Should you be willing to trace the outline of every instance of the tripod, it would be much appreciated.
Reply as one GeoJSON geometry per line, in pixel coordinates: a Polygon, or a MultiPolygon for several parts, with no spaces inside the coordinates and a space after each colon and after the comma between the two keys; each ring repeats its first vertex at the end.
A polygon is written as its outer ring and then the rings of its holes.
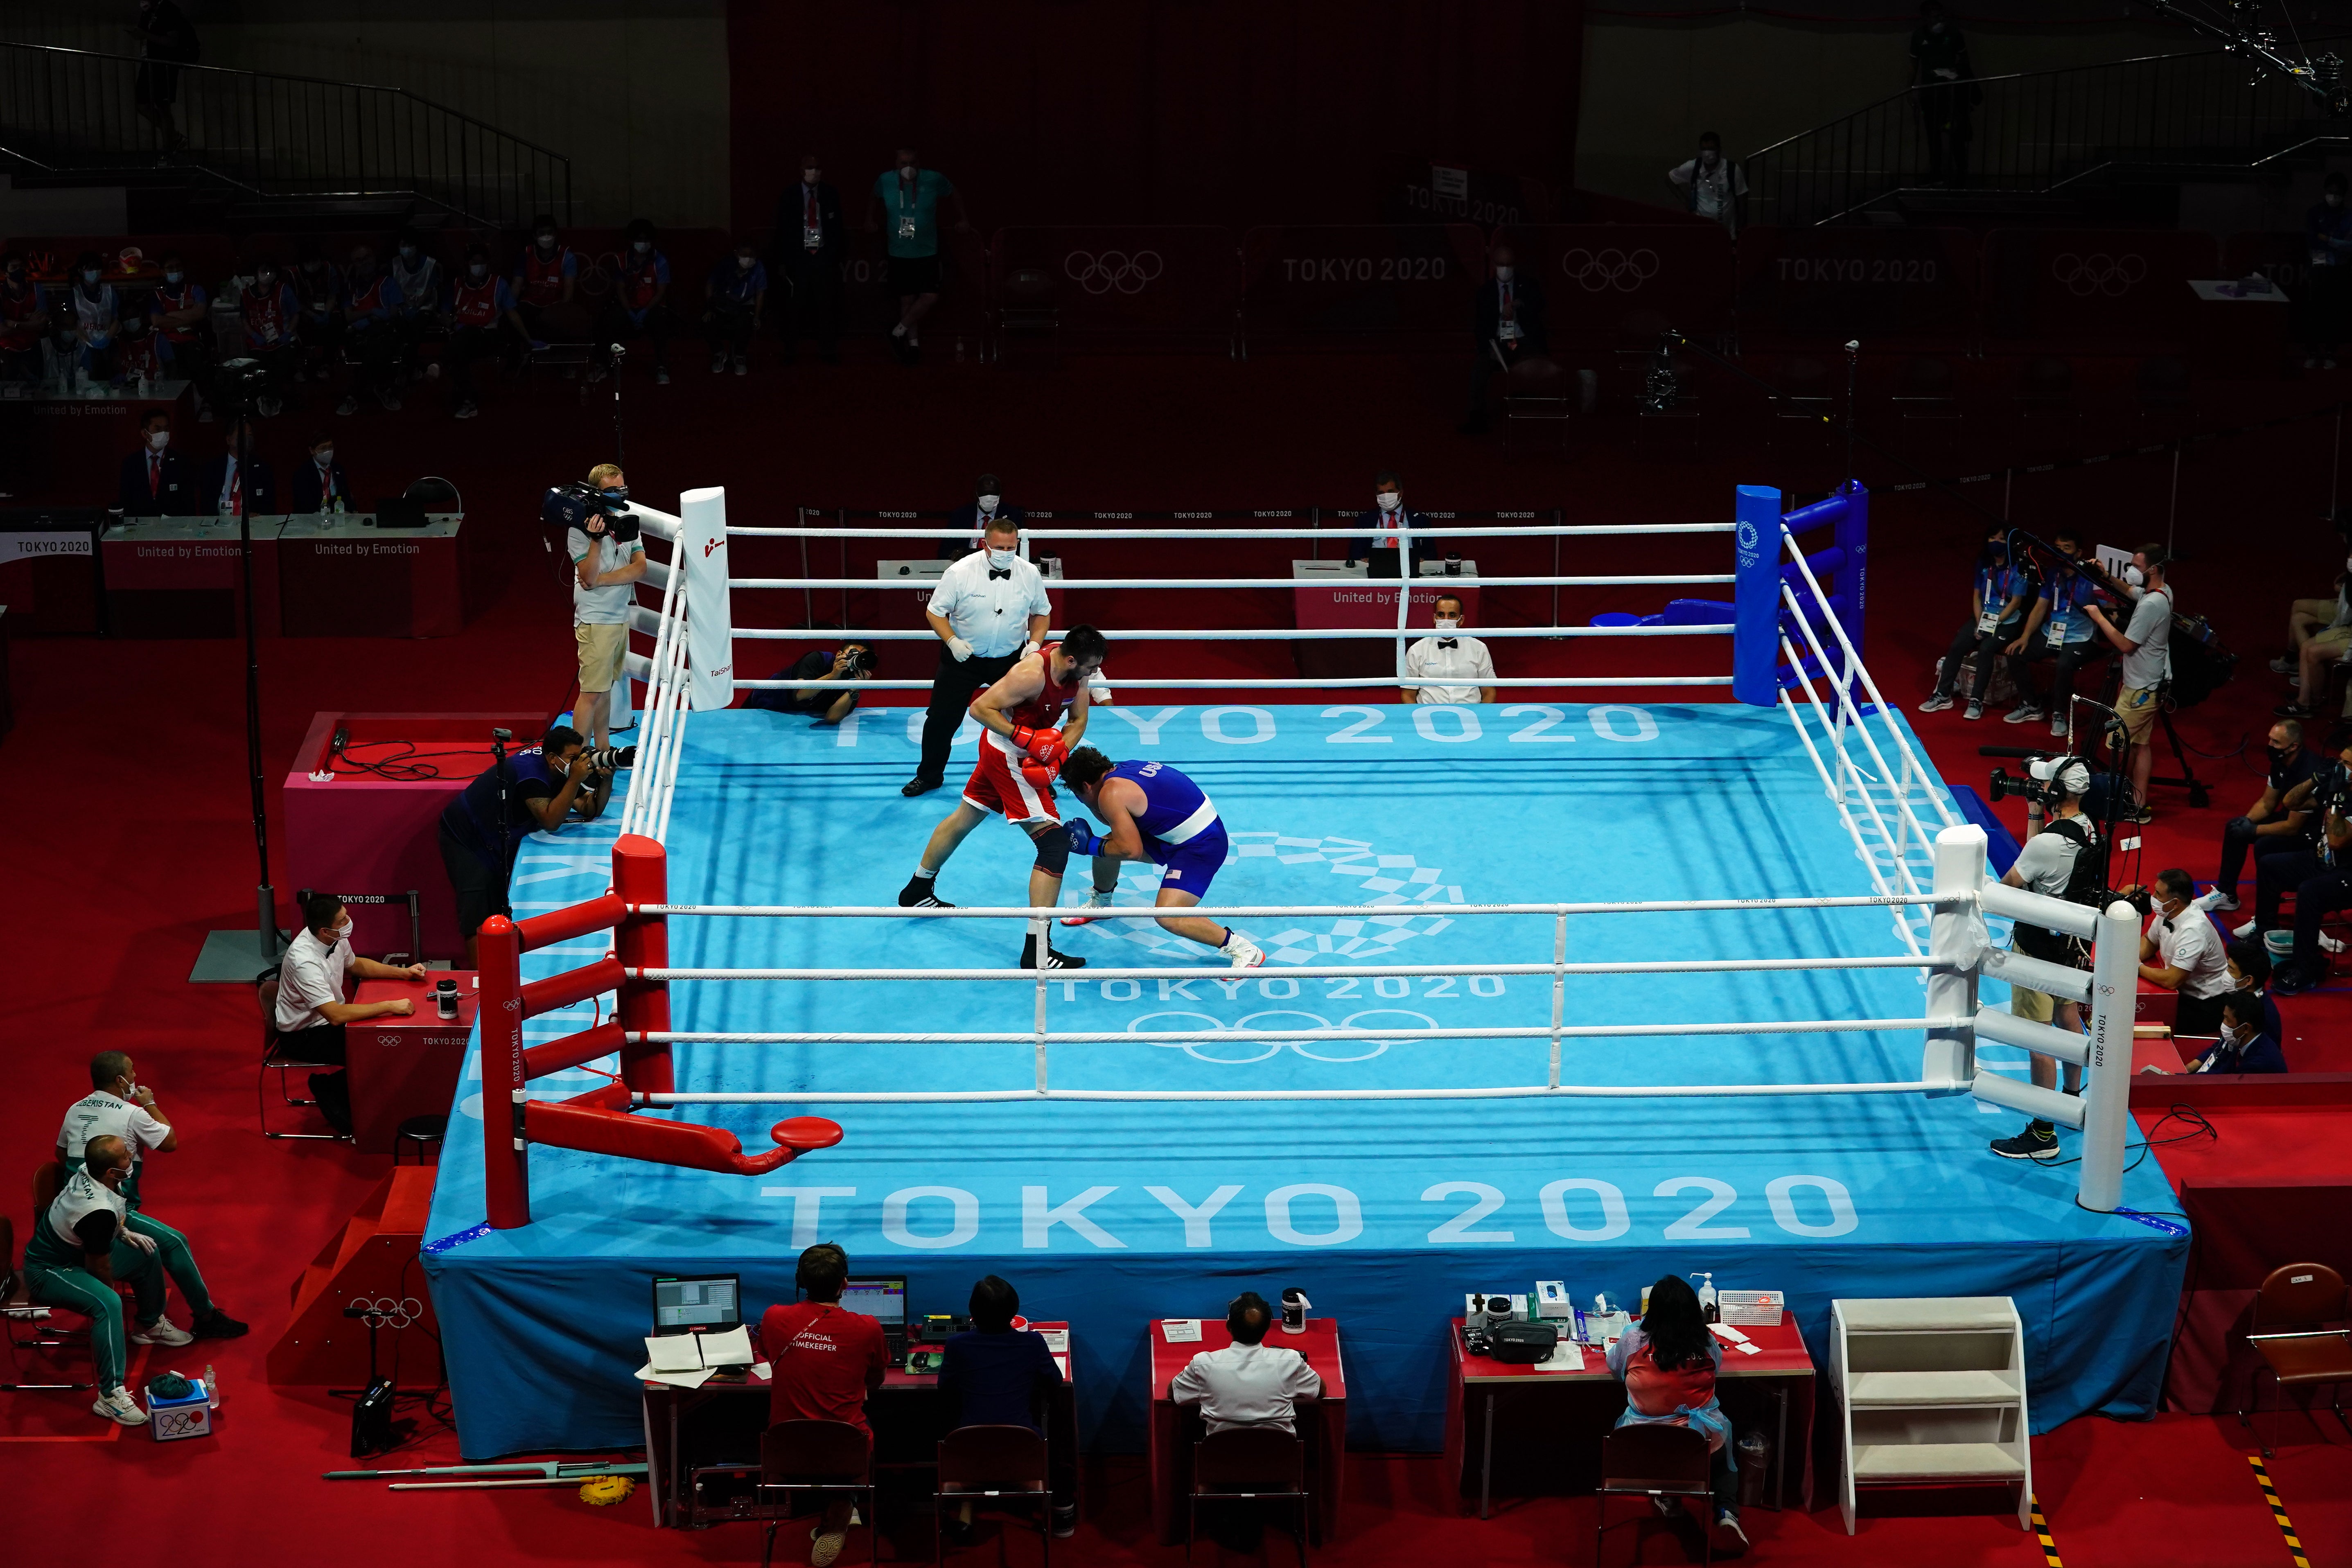
{"type": "Polygon", "coordinates": [[[2171,710],[2168,707],[2159,707],[2158,718],[2166,743],[2180,770],[2180,776],[2176,777],[2150,774],[2150,785],[2159,784],[2187,788],[2191,807],[2203,808],[2210,803],[2210,787],[2194,773],[2193,766],[2175,727],[2171,710]]]}

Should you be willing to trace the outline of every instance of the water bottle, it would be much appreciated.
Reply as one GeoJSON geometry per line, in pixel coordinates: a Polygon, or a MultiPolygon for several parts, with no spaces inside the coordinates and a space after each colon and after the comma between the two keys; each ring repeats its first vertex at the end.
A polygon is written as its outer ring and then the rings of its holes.
{"type": "Polygon", "coordinates": [[[205,1369],[204,1379],[208,1408],[217,1413],[221,1406],[221,1394],[214,1366],[208,1363],[205,1369]]]}
{"type": "Polygon", "coordinates": [[[1759,1506],[1763,1499],[1766,1474],[1769,1465],[1771,1451],[1770,1442],[1760,1430],[1751,1428],[1738,1438],[1736,1447],[1739,1504],[1744,1508],[1759,1506]]]}

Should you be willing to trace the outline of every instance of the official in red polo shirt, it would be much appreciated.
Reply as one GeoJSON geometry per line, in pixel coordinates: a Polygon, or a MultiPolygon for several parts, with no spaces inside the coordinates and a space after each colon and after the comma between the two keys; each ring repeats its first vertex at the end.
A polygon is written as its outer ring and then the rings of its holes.
{"type": "MultiPolygon", "coordinates": [[[[839,1305],[849,1270],[845,1252],[836,1245],[823,1242],[805,1250],[799,1260],[795,1282],[806,1300],[770,1306],[759,1322],[757,1349],[772,1368],[771,1425],[795,1418],[847,1422],[872,1436],[864,1408],[866,1396],[882,1385],[887,1363],[887,1344],[879,1321],[839,1305]]],[[[827,1568],[839,1553],[854,1512],[852,1503],[845,1499],[828,1505],[819,1524],[812,1530],[812,1568],[827,1568]]]]}

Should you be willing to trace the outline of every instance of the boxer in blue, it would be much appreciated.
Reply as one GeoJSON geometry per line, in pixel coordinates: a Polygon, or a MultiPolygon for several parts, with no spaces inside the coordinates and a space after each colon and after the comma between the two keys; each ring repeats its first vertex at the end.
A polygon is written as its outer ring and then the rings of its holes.
{"type": "MultiPolygon", "coordinates": [[[[1213,804],[1196,784],[1165,762],[1128,761],[1114,764],[1101,752],[1080,746],[1064,761],[1059,778],[1107,827],[1099,837],[1081,820],[1068,824],[1073,851],[1093,856],[1093,892],[1086,910],[1108,907],[1122,861],[1150,861],[1165,868],[1155,905],[1168,910],[1198,905],[1229,854],[1228,837],[1213,804]]],[[[1217,950],[1236,968],[1256,968],[1265,962],[1265,952],[1242,933],[1203,918],[1170,913],[1160,916],[1157,923],[1171,933],[1217,950]]],[[[1084,925],[1094,917],[1081,912],[1064,919],[1065,925],[1084,925]]]]}

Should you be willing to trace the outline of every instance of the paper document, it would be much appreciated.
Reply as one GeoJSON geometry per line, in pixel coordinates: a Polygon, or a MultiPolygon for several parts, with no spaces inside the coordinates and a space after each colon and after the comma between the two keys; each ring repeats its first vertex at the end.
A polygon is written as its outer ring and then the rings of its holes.
{"type": "Polygon", "coordinates": [[[718,1334],[706,1333],[691,1336],[700,1341],[703,1364],[713,1367],[749,1364],[756,1359],[751,1344],[748,1326],[740,1325],[718,1334]]]}
{"type": "Polygon", "coordinates": [[[1202,1320],[1163,1320],[1161,1325],[1165,1341],[1170,1344],[1200,1342],[1202,1337],[1202,1320]]]}
{"type": "Polygon", "coordinates": [[[646,1337],[649,1366],[658,1373],[679,1373],[751,1363],[754,1359],[747,1326],[740,1325],[720,1333],[693,1333],[646,1337]]]}
{"type": "Polygon", "coordinates": [[[636,1375],[640,1381],[663,1384],[688,1389],[697,1389],[714,1374],[715,1368],[698,1368],[689,1371],[661,1371],[649,1363],[638,1370],[636,1375]]]}
{"type": "Polygon", "coordinates": [[[1707,1324],[1712,1334],[1728,1343],[1746,1344],[1749,1338],[1737,1328],[1719,1322],[1707,1324]]]}
{"type": "Polygon", "coordinates": [[[1052,1358],[1064,1381],[1068,1381],[1069,1375],[1068,1357],[1065,1355],[1055,1355],[1052,1358]]]}
{"type": "Polygon", "coordinates": [[[1574,1341],[1563,1338],[1558,1341],[1545,1358],[1530,1364],[1533,1371],[1568,1373],[1581,1372],[1584,1368],[1583,1347],[1574,1341]]]}
{"type": "Polygon", "coordinates": [[[1069,1350],[1069,1333],[1066,1329],[1038,1331],[1045,1341],[1049,1352],[1058,1355],[1066,1355],[1069,1350]]]}

